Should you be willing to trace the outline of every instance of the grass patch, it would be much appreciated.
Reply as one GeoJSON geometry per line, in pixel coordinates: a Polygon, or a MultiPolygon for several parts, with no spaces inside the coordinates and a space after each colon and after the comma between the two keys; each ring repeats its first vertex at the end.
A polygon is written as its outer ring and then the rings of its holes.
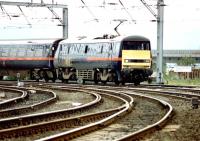
{"type": "Polygon", "coordinates": [[[166,75],[168,76],[164,76],[164,83],[166,84],[173,85],[188,86],[199,86],[200,84],[200,78],[192,79],[188,79],[178,78],[177,76],[173,75],[166,75]]]}

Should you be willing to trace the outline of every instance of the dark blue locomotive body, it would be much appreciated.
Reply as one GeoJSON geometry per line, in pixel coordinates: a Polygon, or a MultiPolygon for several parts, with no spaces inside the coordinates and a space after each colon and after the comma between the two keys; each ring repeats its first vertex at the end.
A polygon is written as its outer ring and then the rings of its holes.
{"type": "Polygon", "coordinates": [[[105,39],[104,42],[87,42],[81,41],[83,42],[69,43],[61,42],[59,46],[55,57],[55,61],[54,63],[56,67],[72,67],[78,69],[84,69],[103,68],[107,68],[118,69],[120,68],[119,64],[119,60],[115,59],[120,57],[120,45],[119,43],[115,43],[105,42],[105,39]]]}
{"type": "Polygon", "coordinates": [[[128,82],[133,82],[137,84],[147,79],[150,74],[151,76],[151,63],[150,42],[148,39],[140,36],[130,36],[126,37],[121,37],[110,39],[93,39],[87,40],[89,39],[70,41],[72,40],[65,40],[60,43],[57,51],[55,55],[54,65],[58,70],[59,78],[63,81],[74,80],[78,80],[78,82],[82,83],[86,80],[91,80],[97,83],[100,81],[104,83],[111,81],[116,83],[116,84],[128,82]],[[129,79],[127,74],[131,72],[132,73],[131,77],[134,75],[138,75],[137,77],[129,79]],[[126,45],[131,43],[132,45],[128,47],[132,49],[126,48],[126,45]],[[142,53],[134,50],[142,50],[143,52],[141,56],[139,53],[142,53]],[[135,54],[135,58],[130,54],[135,54]],[[139,55],[139,61],[137,60],[139,55]],[[149,74],[145,72],[150,72],[149,74]]]}

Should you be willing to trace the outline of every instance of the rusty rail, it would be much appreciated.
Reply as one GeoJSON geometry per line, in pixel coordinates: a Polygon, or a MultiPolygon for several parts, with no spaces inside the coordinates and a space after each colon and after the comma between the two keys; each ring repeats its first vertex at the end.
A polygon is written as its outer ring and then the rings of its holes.
{"type": "Polygon", "coordinates": [[[123,137],[117,140],[120,141],[135,140],[136,140],[144,136],[145,134],[161,128],[170,118],[173,114],[173,107],[168,103],[162,100],[152,97],[139,94],[131,93],[134,95],[140,96],[141,97],[150,99],[156,102],[158,102],[164,107],[169,110],[167,112],[158,122],[157,122],[151,125],[149,125],[146,127],[133,133],[123,137]]]}
{"type": "Polygon", "coordinates": [[[61,119],[53,121],[48,122],[44,122],[36,124],[19,127],[4,129],[0,130],[0,139],[6,139],[14,137],[26,136],[34,134],[41,133],[45,132],[49,130],[53,130],[61,128],[71,128],[75,126],[80,126],[83,124],[87,124],[85,123],[90,122],[95,120],[99,120],[115,113],[116,112],[117,112],[121,109],[119,108],[115,108],[117,109],[109,110],[102,112],[81,116],[70,118],[61,119]]]}
{"type": "MultiPolygon", "coordinates": [[[[54,111],[42,113],[34,114],[32,114],[24,116],[15,117],[7,119],[0,119],[0,128],[4,129],[6,128],[10,128],[9,125],[12,126],[12,125],[17,126],[23,126],[27,125],[31,123],[36,123],[38,121],[46,121],[50,119],[56,119],[58,115],[59,116],[63,116],[66,115],[66,116],[71,113],[73,113],[80,110],[81,109],[85,109],[91,106],[95,105],[101,101],[101,96],[95,93],[89,93],[91,94],[95,96],[96,98],[95,100],[85,104],[75,107],[67,109],[54,111]]],[[[87,91],[78,90],[76,91],[80,91],[85,92],[87,91]]],[[[87,92],[88,93],[90,92],[87,92]]]]}
{"type": "Polygon", "coordinates": [[[18,102],[26,98],[28,95],[26,91],[16,89],[12,88],[7,88],[4,86],[5,87],[0,86],[0,88],[4,90],[16,92],[20,93],[22,94],[18,97],[13,98],[6,100],[5,100],[1,102],[0,103],[0,109],[6,108],[12,105],[16,104],[16,102],[18,102]]]}
{"type": "Polygon", "coordinates": [[[44,91],[39,90],[35,90],[39,93],[39,92],[46,93],[50,95],[52,95],[52,97],[41,102],[37,103],[27,106],[20,107],[18,108],[14,108],[10,109],[2,110],[0,112],[1,117],[6,117],[10,115],[18,115],[23,113],[27,113],[28,112],[33,111],[42,107],[50,104],[54,102],[56,102],[56,101],[58,98],[56,94],[57,93],[52,92],[54,91],[50,91],[42,90],[44,91]]]}
{"type": "MultiPolygon", "coordinates": [[[[113,114],[106,118],[94,123],[92,123],[88,125],[82,127],[76,128],[72,130],[64,132],[54,135],[44,138],[37,140],[38,141],[56,140],[68,140],[79,136],[85,134],[99,129],[109,125],[116,120],[120,118],[131,111],[133,104],[134,101],[132,97],[125,94],[121,94],[113,91],[100,90],[104,92],[114,93],[115,95],[112,95],[112,96],[117,97],[123,101],[124,101],[125,104],[118,108],[121,108],[121,110],[114,114],[113,114]],[[123,97],[126,97],[126,99],[130,99],[128,101],[116,95],[123,95],[123,97]]],[[[109,95],[111,96],[111,94],[107,94],[105,95],[109,95]]]]}

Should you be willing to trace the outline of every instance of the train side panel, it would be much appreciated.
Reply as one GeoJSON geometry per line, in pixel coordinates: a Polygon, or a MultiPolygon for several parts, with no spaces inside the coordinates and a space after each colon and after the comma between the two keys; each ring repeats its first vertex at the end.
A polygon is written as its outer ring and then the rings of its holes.
{"type": "Polygon", "coordinates": [[[76,42],[69,43],[66,41],[59,45],[58,49],[55,56],[54,66],[58,69],[58,75],[61,80],[66,82],[71,79],[76,80],[82,79],[85,80],[95,80],[95,82],[103,80],[105,81],[108,79],[110,71],[117,69],[119,70],[121,68],[120,63],[119,57],[120,47],[120,43],[109,42],[103,41],[104,42],[99,41],[87,42],[76,42]]]}
{"type": "Polygon", "coordinates": [[[0,45],[0,66],[1,68],[12,69],[26,69],[43,68],[47,68],[52,67],[50,62],[51,60],[52,62],[53,58],[49,57],[49,52],[51,45],[49,44],[44,44],[46,45],[40,44],[36,45],[14,45],[16,46],[8,45],[0,45]]]}
{"type": "Polygon", "coordinates": [[[44,79],[48,81],[50,79],[54,80],[57,78],[56,77],[53,64],[55,50],[56,52],[57,45],[60,40],[59,40],[54,41],[17,41],[1,42],[0,45],[0,77],[2,80],[3,76],[16,76],[16,73],[20,73],[22,77],[26,77],[30,76],[30,79],[38,80],[40,79],[44,79]]]}
{"type": "Polygon", "coordinates": [[[119,68],[118,62],[119,54],[119,46],[116,45],[112,43],[72,43],[66,44],[66,43],[60,45],[57,53],[56,53],[54,65],[57,67],[72,67],[78,69],[85,69],[104,68],[119,68]]]}

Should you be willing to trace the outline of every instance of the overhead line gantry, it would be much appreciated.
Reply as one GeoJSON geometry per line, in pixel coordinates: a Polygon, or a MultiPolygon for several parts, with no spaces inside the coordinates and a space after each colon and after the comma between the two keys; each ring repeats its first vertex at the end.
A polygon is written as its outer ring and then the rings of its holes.
{"type": "Polygon", "coordinates": [[[25,2],[12,2],[4,1],[0,1],[0,7],[2,7],[2,5],[13,6],[18,6],[20,9],[20,6],[29,7],[45,7],[49,9],[56,17],[61,23],[61,25],[63,28],[63,38],[68,38],[68,7],[67,5],[59,4],[53,4],[53,3],[51,4],[45,3],[41,0],[41,3],[25,2]],[[63,16],[62,20],[63,19],[62,21],[61,18],[59,18],[57,14],[54,13],[56,12],[53,12],[52,8],[59,8],[63,9],[63,16]]]}

